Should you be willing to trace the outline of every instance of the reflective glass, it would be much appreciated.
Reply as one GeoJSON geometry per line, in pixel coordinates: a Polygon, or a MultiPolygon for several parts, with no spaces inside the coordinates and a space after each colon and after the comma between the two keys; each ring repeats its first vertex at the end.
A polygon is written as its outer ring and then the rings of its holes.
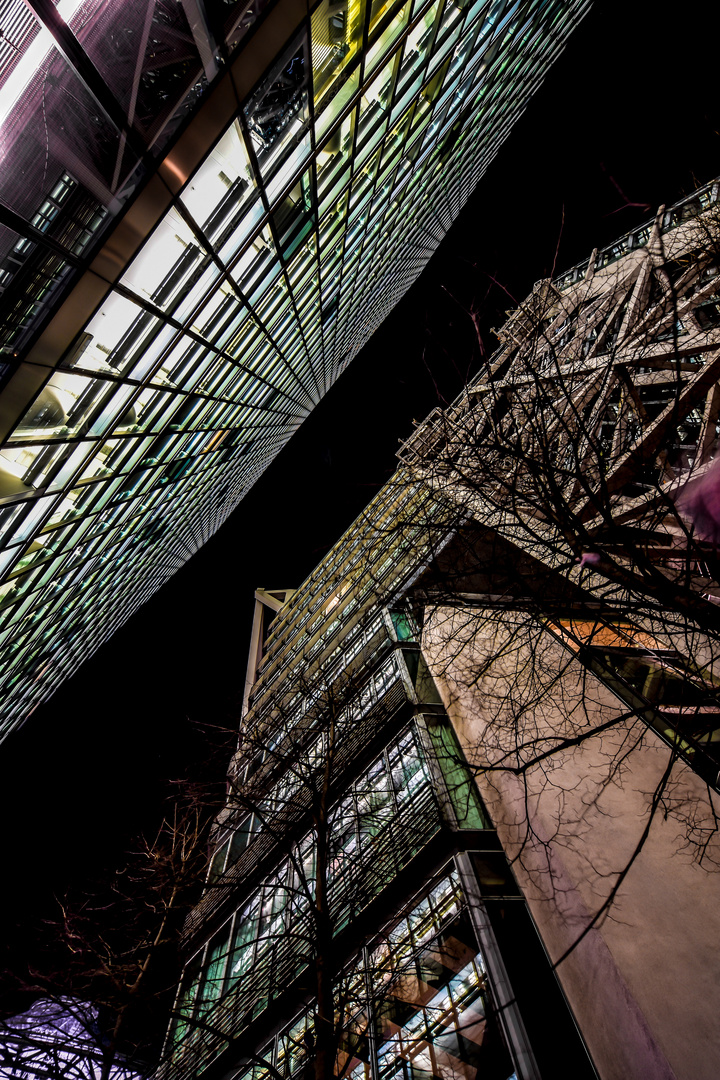
{"type": "Polygon", "coordinates": [[[334,89],[336,94],[340,86],[340,78],[357,56],[362,44],[364,28],[365,10],[365,0],[323,0],[312,14],[311,43],[315,107],[334,89]]]}
{"type": "MultiPolygon", "coordinates": [[[[300,162],[309,155],[310,145],[307,136],[307,127],[309,118],[307,44],[301,40],[293,45],[274,65],[244,109],[244,113],[262,176],[267,181],[280,170],[283,177],[289,162],[300,162]]],[[[282,181],[276,181],[276,187],[282,187],[282,181]]]]}
{"type": "Polygon", "coordinates": [[[82,5],[85,17],[76,29],[78,38],[122,108],[127,120],[143,133],[148,143],[164,142],[168,133],[164,130],[172,120],[187,88],[205,81],[204,66],[189,25],[184,7],[164,0],[145,0],[132,4],[119,0],[95,4],[91,19],[86,16],[87,4],[82,5]],[[184,42],[184,48],[177,49],[178,38],[184,42]]]}
{"type": "Polygon", "coordinates": [[[353,138],[356,114],[354,109],[335,130],[328,140],[322,146],[317,156],[317,195],[321,216],[325,213],[330,202],[335,199],[349,177],[352,161],[353,138]]]}
{"type": "MultiPolygon", "coordinates": [[[[0,522],[11,554],[0,558],[6,574],[24,557],[23,586],[1,587],[16,642],[5,678],[24,689],[8,715],[18,719],[50,686],[35,669],[52,647],[54,680],[163,581],[167,566],[182,562],[182,530],[192,526],[204,538],[219,523],[416,277],[437,243],[440,222],[449,222],[496,150],[497,142],[584,8],[584,0],[492,0],[466,4],[449,0],[375,1],[323,0],[311,11],[309,38],[297,32],[221,130],[205,133],[212,148],[202,161],[187,159],[187,179],[177,195],[167,173],[156,181],[171,205],[96,309],[89,309],[73,342],[48,361],[47,381],[24,401],[14,428],[0,451],[0,522]],[[39,538],[48,518],[69,553],[90,521],[97,560],[82,579],[83,601],[61,602],[72,588],[39,538]],[[138,523],[152,508],[164,521],[164,537],[138,523]],[[40,599],[45,573],[54,573],[52,602],[40,599]]],[[[85,254],[134,189],[142,190],[144,164],[62,57],[23,1],[8,0],[0,47],[0,152],[13,166],[0,182],[0,197],[49,243],[30,238],[30,229],[0,229],[0,381],[8,374],[73,277],[73,260],[85,254]]],[[[118,0],[60,0],[57,10],[103,76],[121,114],[132,116],[136,137],[156,154],[203,95],[218,58],[200,23],[168,0],[145,0],[131,11],[118,0]]],[[[213,7],[213,29],[235,43],[257,21],[265,0],[213,7]]]]}
{"type": "Polygon", "coordinates": [[[167,312],[171,312],[184,299],[205,269],[205,252],[199,239],[177,209],[172,208],[165,216],[121,279],[125,286],[167,312]]]}
{"type": "Polygon", "coordinates": [[[315,217],[312,204],[311,183],[311,173],[305,172],[274,212],[273,221],[280,248],[281,257],[285,260],[289,260],[315,226],[315,217]]]}
{"type": "Polygon", "coordinates": [[[281,264],[276,251],[271,229],[268,224],[256,237],[240,258],[232,267],[232,276],[249,303],[254,305],[275,281],[281,272],[281,264]]]}
{"type": "Polygon", "coordinates": [[[394,63],[390,60],[376,76],[363,93],[360,104],[356,153],[356,159],[359,163],[375,148],[385,132],[391,96],[394,63]]]}
{"type": "MultiPolygon", "coordinates": [[[[66,171],[71,175],[77,172],[77,163],[81,161],[85,201],[94,212],[102,214],[138,162],[118,130],[98,106],[91,94],[57,49],[51,35],[19,0],[11,0],[3,25],[0,107],[0,152],[5,160],[11,154],[16,167],[4,171],[0,186],[0,198],[28,221],[45,206],[53,214],[45,199],[66,171]],[[38,169],[29,167],[39,154],[43,154],[43,167],[38,169]]],[[[78,0],[63,0],[57,9],[65,20],[71,21],[81,6],[78,0]]],[[[53,229],[50,219],[46,229],[53,229]]]]}
{"type": "Polygon", "coordinates": [[[340,80],[336,91],[332,96],[328,96],[321,104],[315,125],[316,141],[321,141],[335,122],[344,112],[348,104],[356,95],[360,85],[360,68],[358,66],[340,80]]]}
{"type": "Polygon", "coordinates": [[[399,35],[405,27],[410,15],[410,0],[408,0],[393,16],[368,50],[365,62],[365,70],[366,76],[371,74],[395,43],[399,35]]]}

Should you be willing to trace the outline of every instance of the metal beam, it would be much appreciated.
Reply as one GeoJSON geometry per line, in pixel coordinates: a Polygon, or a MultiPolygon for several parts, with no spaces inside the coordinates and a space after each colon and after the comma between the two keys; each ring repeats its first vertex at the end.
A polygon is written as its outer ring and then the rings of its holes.
{"type": "Polygon", "coordinates": [[[203,0],[181,0],[184,11],[209,84],[218,74],[219,67],[217,59],[218,53],[218,47],[210,28],[203,0]]]}
{"type": "Polygon", "coordinates": [[[0,201],[0,225],[5,227],[59,255],[69,264],[78,267],[83,265],[82,260],[50,236],[38,229],[0,201]]]}
{"type": "Polygon", "coordinates": [[[23,0],[26,6],[40,22],[51,34],[57,48],[91,95],[101,110],[114,126],[125,135],[135,154],[139,157],[144,157],[145,147],[129,125],[125,112],[109,89],[104,79],[70,29],[60,16],[51,0],[23,0]]]}
{"type": "MultiPolygon", "coordinates": [[[[146,14],[139,43],[128,110],[128,122],[131,126],[134,122],[138,91],[143,69],[143,62],[152,25],[152,18],[154,11],[154,0],[147,0],[146,14]]],[[[112,191],[115,192],[120,181],[122,163],[127,140],[125,132],[121,132],[115,168],[111,185],[112,191]]]]}

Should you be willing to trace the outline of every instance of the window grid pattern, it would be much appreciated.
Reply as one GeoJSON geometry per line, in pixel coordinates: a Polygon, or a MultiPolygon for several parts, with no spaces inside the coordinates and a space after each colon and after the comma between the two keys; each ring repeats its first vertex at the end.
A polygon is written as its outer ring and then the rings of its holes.
{"type": "MultiPolygon", "coordinates": [[[[253,722],[261,724],[265,712],[272,709],[275,688],[287,679],[291,690],[295,679],[305,668],[307,659],[312,654],[316,661],[323,654],[323,680],[332,670],[352,661],[355,651],[368,647],[378,627],[378,600],[384,589],[398,592],[408,574],[412,574],[433,549],[433,539],[448,512],[428,488],[417,485],[405,471],[401,470],[370,503],[362,521],[349,529],[322,562],[294,594],[273,622],[265,646],[265,655],[258,680],[251,695],[253,722]]],[[[450,521],[457,516],[450,507],[450,521]]]]}
{"type": "MultiPolygon", "coordinates": [[[[315,838],[310,833],[262,885],[246,896],[236,912],[189,963],[180,990],[178,1017],[170,1036],[175,1068],[195,1069],[228,1036],[239,1031],[266,1008],[268,1001],[304,969],[313,946],[311,915],[315,878],[315,838]]],[[[334,932],[338,933],[398,872],[441,826],[427,764],[414,726],[400,734],[361,775],[334,810],[328,832],[330,843],[327,885],[334,932]]]]}
{"type": "Polygon", "coordinates": [[[17,423],[0,452],[0,647],[5,733],[22,719],[215,532],[418,275],[467,198],[587,4],[584,0],[445,0],[332,4],[322,0],[247,101],[17,423]]]}
{"type": "MultiPolygon", "coordinates": [[[[318,769],[322,769],[328,750],[324,711],[328,703],[320,700],[317,704],[315,723],[303,725],[302,733],[298,729],[301,718],[317,703],[313,700],[303,702],[300,709],[293,708],[284,716],[276,738],[269,735],[267,746],[248,755],[237,754],[234,766],[246,786],[255,775],[264,772],[253,800],[254,813],[239,815],[238,824],[225,829],[211,863],[208,882],[211,887],[222,873],[232,868],[255,836],[266,826],[272,826],[270,837],[277,827],[276,816],[280,812],[286,825],[288,819],[307,812],[310,804],[308,778],[318,769]],[[279,764],[280,769],[268,791],[265,777],[279,764]],[[290,741],[296,748],[297,755],[291,763],[286,759],[290,741]]],[[[338,765],[345,760],[351,733],[367,730],[362,723],[387,692],[401,681],[399,666],[394,656],[390,655],[382,664],[364,674],[363,685],[353,700],[344,705],[334,717],[335,737],[333,752],[338,765]]]]}
{"type": "MultiPolygon", "coordinates": [[[[374,1066],[382,1080],[461,1076],[470,1080],[478,1074],[507,1077],[513,1072],[509,1056],[497,1030],[484,961],[467,918],[465,899],[456,870],[451,869],[401,918],[383,932],[380,943],[366,950],[345,976],[341,983],[346,1004],[343,1020],[344,1031],[336,1067],[339,1074],[359,1080],[370,1080],[374,1066]]],[[[232,1080],[267,1080],[280,1077],[284,1080],[305,1075],[312,1064],[314,1010],[310,1006],[257,1055],[257,1063],[238,1072],[232,1080]]]]}
{"type": "Polygon", "coordinates": [[[75,269],[90,240],[108,226],[164,153],[182,122],[193,112],[234,50],[267,5],[267,0],[227,0],[222,12],[201,5],[195,20],[174,0],[151,0],[145,5],[121,0],[39,0],[31,6],[19,0],[3,0],[0,46],[0,131],[5,159],[13,162],[0,179],[0,286],[12,286],[2,298],[3,318],[0,330],[0,380],[10,373],[75,269]],[[51,205],[60,186],[73,191],[61,207],[51,205]]]}

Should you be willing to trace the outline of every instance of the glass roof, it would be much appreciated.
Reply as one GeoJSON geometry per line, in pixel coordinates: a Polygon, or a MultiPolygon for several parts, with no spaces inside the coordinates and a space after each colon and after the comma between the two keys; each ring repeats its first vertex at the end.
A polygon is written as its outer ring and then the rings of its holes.
{"type": "Polygon", "coordinates": [[[5,702],[5,732],[21,720],[215,531],[422,270],[588,3],[579,0],[322,0],[308,16],[300,12],[291,38],[271,38],[273,12],[281,7],[286,28],[294,0],[252,5],[156,0],[131,5],[113,0],[31,0],[45,27],[21,0],[2,3],[0,144],[6,163],[0,182],[0,300],[7,315],[2,337],[7,383],[0,407],[4,438],[0,451],[0,693],[5,702]],[[136,208],[149,205],[154,171],[165,186],[151,221],[136,208]],[[273,59],[246,85],[265,48],[273,59]],[[200,132],[208,145],[191,160],[200,132]]]}

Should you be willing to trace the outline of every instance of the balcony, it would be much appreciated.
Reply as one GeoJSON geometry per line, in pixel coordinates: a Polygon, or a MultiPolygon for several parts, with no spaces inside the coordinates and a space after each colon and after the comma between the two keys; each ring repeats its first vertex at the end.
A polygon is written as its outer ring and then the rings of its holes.
{"type": "MultiPolygon", "coordinates": [[[[279,832],[286,843],[289,836],[301,834],[310,806],[310,791],[300,791],[280,810],[268,828],[260,828],[236,862],[230,866],[189,915],[184,928],[184,939],[189,941],[199,929],[207,926],[208,919],[220,912],[229,898],[236,899],[239,887],[246,888],[258,879],[277,852],[279,832]]],[[[349,764],[356,759],[363,749],[372,744],[379,732],[386,732],[391,720],[408,700],[405,686],[398,671],[396,679],[361,719],[355,722],[339,743],[335,759],[334,770],[340,781],[349,764]]]]}
{"type": "MultiPolygon", "coordinates": [[[[274,938],[268,936],[265,947],[252,966],[215,1003],[193,1022],[184,1038],[166,1057],[154,1075],[154,1080],[188,1080],[201,1074],[233,1044],[236,1053],[238,1039],[255,1020],[270,1009],[281,1010],[284,998],[300,992],[299,980],[306,967],[307,940],[312,941],[311,914],[307,912],[297,914],[291,935],[280,933],[274,938]]],[[[354,860],[346,862],[330,886],[330,903],[339,951],[351,925],[386,892],[413,860],[443,828],[443,819],[433,788],[425,782],[417,788],[413,795],[375,834],[368,837],[354,860]]]]}

